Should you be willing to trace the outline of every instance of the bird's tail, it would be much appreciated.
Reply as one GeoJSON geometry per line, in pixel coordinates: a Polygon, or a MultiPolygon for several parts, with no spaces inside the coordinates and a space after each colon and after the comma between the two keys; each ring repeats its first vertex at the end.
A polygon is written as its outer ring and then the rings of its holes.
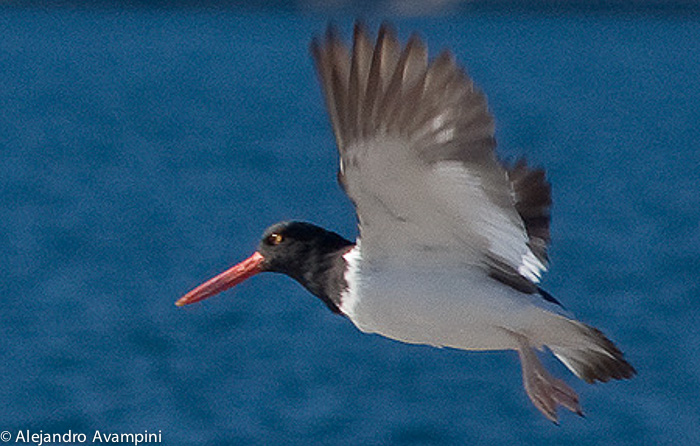
{"type": "Polygon", "coordinates": [[[553,354],[578,377],[588,383],[592,383],[596,381],[606,382],[612,379],[629,379],[637,373],[634,367],[626,361],[623,354],[600,330],[580,322],[568,319],[577,342],[567,342],[566,346],[548,345],[553,354]]]}

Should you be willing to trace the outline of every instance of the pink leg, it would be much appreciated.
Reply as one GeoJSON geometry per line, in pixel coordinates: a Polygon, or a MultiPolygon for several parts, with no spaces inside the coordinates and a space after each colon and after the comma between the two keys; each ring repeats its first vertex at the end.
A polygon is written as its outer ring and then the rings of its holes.
{"type": "Polygon", "coordinates": [[[558,423],[557,408],[560,405],[577,414],[583,416],[577,393],[560,379],[555,378],[548,373],[533,350],[524,337],[518,336],[520,347],[518,351],[522,367],[524,388],[535,406],[551,421],[558,423]]]}

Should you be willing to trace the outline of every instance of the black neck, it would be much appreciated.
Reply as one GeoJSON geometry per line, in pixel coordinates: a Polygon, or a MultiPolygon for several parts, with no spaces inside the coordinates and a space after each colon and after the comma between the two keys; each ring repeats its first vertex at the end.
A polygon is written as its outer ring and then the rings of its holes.
{"type": "Polygon", "coordinates": [[[322,300],[333,312],[340,313],[340,301],[342,293],[347,287],[344,276],[345,268],[345,262],[343,255],[355,245],[338,234],[309,224],[301,223],[293,223],[286,226],[287,233],[293,241],[284,251],[270,255],[268,261],[267,270],[288,275],[297,281],[313,294],[322,300]]]}
{"type": "Polygon", "coordinates": [[[329,309],[335,313],[340,313],[341,296],[347,287],[344,275],[346,265],[343,256],[354,245],[346,240],[347,244],[333,251],[325,253],[319,253],[316,261],[309,259],[308,268],[301,274],[297,276],[291,276],[313,294],[319,298],[327,305],[329,309]]]}

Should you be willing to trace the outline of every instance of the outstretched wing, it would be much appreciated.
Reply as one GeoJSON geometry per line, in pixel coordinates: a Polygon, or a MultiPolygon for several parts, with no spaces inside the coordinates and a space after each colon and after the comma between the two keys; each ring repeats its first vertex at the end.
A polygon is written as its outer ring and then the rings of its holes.
{"type": "Polygon", "coordinates": [[[364,27],[356,24],[352,49],[348,49],[331,27],[323,40],[314,40],[311,46],[340,153],[339,181],[355,205],[359,220],[363,257],[367,259],[385,258],[406,261],[417,256],[425,263],[433,258],[486,267],[492,276],[526,292],[533,292],[546,265],[546,250],[549,239],[550,190],[542,170],[531,170],[523,161],[510,168],[501,165],[495,154],[494,124],[484,96],[447,51],[429,63],[425,44],[414,34],[402,49],[393,30],[387,25],[381,25],[376,43],[372,44],[364,27]]]}

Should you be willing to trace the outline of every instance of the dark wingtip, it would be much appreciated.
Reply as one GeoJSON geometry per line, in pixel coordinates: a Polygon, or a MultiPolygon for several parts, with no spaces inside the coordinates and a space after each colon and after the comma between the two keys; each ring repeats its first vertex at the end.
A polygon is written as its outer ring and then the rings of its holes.
{"type": "Polygon", "coordinates": [[[356,20],[354,24],[353,31],[354,41],[358,41],[357,40],[360,35],[367,35],[368,33],[368,29],[364,22],[360,19],[356,20]]]}
{"type": "Polygon", "coordinates": [[[340,32],[338,26],[334,22],[330,22],[326,28],[325,37],[326,42],[331,43],[337,43],[341,41],[340,32]]]}
{"type": "Polygon", "coordinates": [[[391,23],[385,20],[381,22],[379,29],[379,35],[395,35],[396,33],[395,29],[391,23]]]}

